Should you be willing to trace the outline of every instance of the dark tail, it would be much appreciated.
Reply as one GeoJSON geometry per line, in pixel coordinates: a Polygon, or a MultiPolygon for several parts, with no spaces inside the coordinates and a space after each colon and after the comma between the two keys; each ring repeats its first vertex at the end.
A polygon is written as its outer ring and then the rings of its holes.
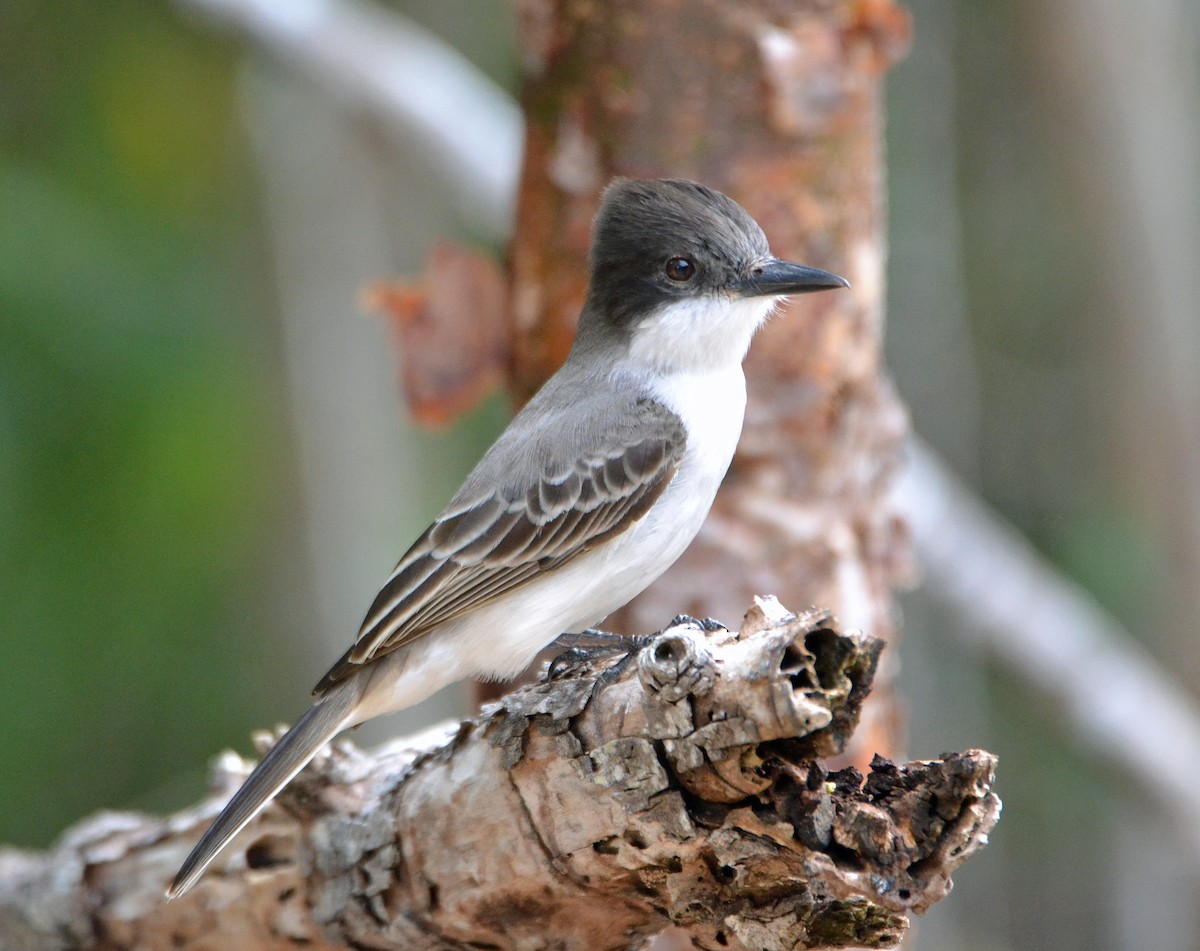
{"type": "Polygon", "coordinates": [[[237,833],[241,831],[313,757],[324,745],[347,725],[358,692],[348,681],[315,703],[273,747],[253,771],[187,857],[166,893],[168,899],[183,895],[199,878],[205,869],[237,833]]]}

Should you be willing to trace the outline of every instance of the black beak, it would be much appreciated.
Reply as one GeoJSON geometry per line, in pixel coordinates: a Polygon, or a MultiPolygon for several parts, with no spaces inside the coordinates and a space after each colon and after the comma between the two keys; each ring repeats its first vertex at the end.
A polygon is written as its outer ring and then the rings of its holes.
{"type": "Polygon", "coordinates": [[[755,266],[747,276],[734,283],[733,289],[745,297],[772,296],[783,296],[851,286],[844,278],[824,270],[777,259],[773,259],[765,264],[755,266]]]}

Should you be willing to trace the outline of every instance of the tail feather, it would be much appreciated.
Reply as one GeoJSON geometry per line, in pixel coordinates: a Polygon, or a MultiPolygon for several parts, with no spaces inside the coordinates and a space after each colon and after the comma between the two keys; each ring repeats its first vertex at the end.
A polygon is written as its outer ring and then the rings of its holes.
{"type": "Polygon", "coordinates": [[[349,723],[357,692],[346,682],[341,690],[334,690],[312,706],[264,757],[189,854],[166,893],[168,899],[180,896],[193,886],[207,867],[224,848],[314,756],[322,747],[349,723]]]}

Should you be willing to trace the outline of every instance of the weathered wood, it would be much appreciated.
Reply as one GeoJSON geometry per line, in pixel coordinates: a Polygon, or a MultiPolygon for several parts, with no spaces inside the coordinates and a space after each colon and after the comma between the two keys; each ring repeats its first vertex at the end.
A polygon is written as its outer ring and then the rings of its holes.
{"type": "Polygon", "coordinates": [[[228,753],[216,774],[220,792],[203,805],[167,819],[104,813],[79,824],[48,854],[0,853],[0,945],[6,949],[261,949],[286,947],[404,949],[461,947],[619,949],[675,924],[705,949],[894,946],[913,912],[921,912],[949,892],[951,871],[985,843],[1000,806],[990,789],[995,758],[979,750],[901,766],[877,759],[865,783],[854,768],[828,774],[816,759],[841,751],[858,721],[884,644],[866,635],[842,633],[827,613],[790,614],[770,599],[756,602],[738,634],[680,622],[645,642],[610,685],[598,680],[620,657],[593,658],[509,695],[425,750],[397,744],[369,757],[343,741],[301,774],[216,862],[192,893],[167,903],[164,887],[196,837],[245,775],[248,765],[228,753]]]}

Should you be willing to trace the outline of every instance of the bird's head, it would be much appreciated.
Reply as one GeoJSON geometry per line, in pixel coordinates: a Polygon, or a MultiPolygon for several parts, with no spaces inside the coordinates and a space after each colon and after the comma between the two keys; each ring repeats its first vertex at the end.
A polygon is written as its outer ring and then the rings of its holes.
{"type": "Polygon", "coordinates": [[[762,229],[743,207],[724,195],[692,181],[617,179],[605,191],[593,227],[590,282],[580,329],[582,334],[598,329],[627,343],[633,358],[662,369],[704,370],[743,360],[753,333],[781,297],[849,285],[833,273],[774,258],[762,229]]]}

